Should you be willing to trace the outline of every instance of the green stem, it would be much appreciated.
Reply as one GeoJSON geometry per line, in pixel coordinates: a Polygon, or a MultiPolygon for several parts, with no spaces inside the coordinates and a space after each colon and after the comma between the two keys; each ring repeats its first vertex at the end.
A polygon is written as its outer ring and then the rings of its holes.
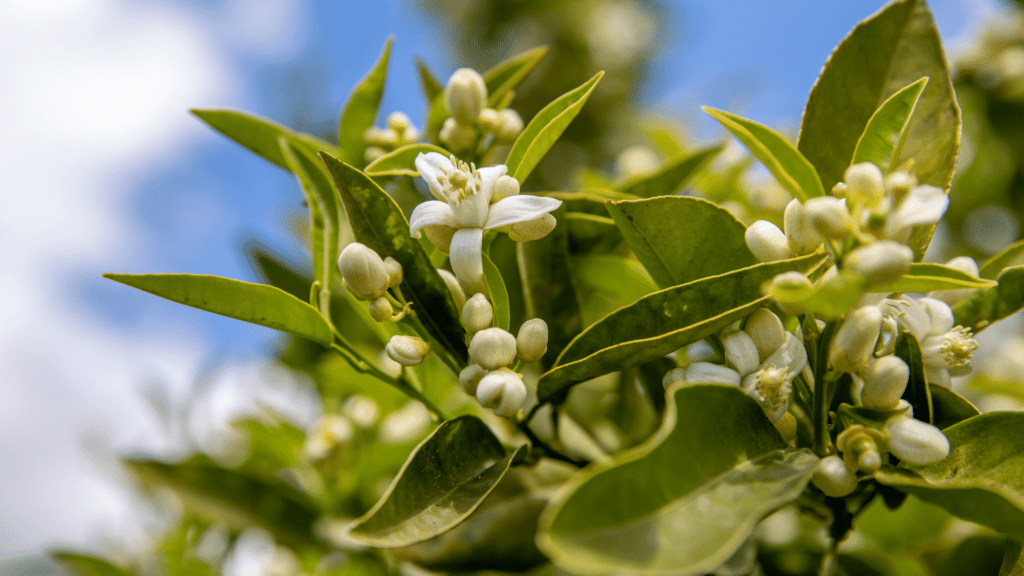
{"type": "Polygon", "coordinates": [[[590,462],[576,460],[552,448],[542,440],[530,429],[528,424],[533,415],[536,413],[536,408],[530,412],[525,419],[517,423],[517,427],[527,436],[530,441],[532,446],[541,450],[545,456],[555,460],[566,462],[579,468],[586,466],[590,462]]]}
{"type": "Polygon", "coordinates": [[[830,391],[834,383],[826,380],[831,342],[837,323],[830,323],[823,330],[812,348],[814,353],[812,370],[814,378],[814,388],[812,398],[813,450],[816,455],[823,458],[828,455],[828,447],[830,440],[827,427],[828,423],[828,404],[831,396],[830,391]]]}
{"type": "Polygon", "coordinates": [[[345,340],[341,339],[341,345],[332,342],[331,348],[340,355],[358,372],[368,374],[395,388],[410,397],[424,404],[437,420],[442,422],[447,419],[445,414],[409,382],[407,378],[403,375],[396,378],[385,373],[364,357],[345,340]]]}
{"type": "Polygon", "coordinates": [[[822,561],[818,572],[819,576],[834,576],[837,563],[837,555],[838,541],[833,540],[826,554],[822,557],[822,561]]]}

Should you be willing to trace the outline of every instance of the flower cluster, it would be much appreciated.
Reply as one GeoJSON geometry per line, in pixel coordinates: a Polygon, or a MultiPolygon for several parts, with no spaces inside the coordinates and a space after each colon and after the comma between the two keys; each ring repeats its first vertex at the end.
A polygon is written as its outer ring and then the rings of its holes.
{"type": "Polygon", "coordinates": [[[524,128],[524,123],[519,114],[510,108],[498,110],[487,107],[488,93],[484,78],[472,68],[462,68],[455,71],[449,80],[444,91],[443,101],[450,117],[446,119],[439,134],[440,140],[451,150],[457,152],[470,151],[476,145],[478,136],[477,127],[485,134],[492,134],[498,143],[507,144],[515,141],[524,128]]]}
{"type": "Polygon", "coordinates": [[[342,276],[343,286],[357,299],[367,301],[370,314],[377,322],[400,320],[410,310],[407,304],[397,316],[393,314],[394,309],[386,296],[389,288],[397,288],[403,280],[403,271],[401,265],[390,256],[383,259],[373,250],[361,243],[355,242],[346,246],[341,252],[338,263],[342,276]]]}

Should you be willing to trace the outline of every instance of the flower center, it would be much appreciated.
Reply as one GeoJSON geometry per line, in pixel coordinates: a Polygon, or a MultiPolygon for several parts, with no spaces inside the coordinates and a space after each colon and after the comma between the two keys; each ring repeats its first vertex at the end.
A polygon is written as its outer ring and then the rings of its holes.
{"type": "Polygon", "coordinates": [[[475,196],[482,185],[482,179],[473,164],[467,164],[451,155],[450,159],[454,168],[450,170],[442,169],[445,173],[439,180],[442,185],[444,194],[449,205],[457,205],[475,196]]]}
{"type": "Polygon", "coordinates": [[[956,326],[946,334],[939,350],[947,364],[952,368],[961,368],[969,365],[973,355],[973,351],[979,348],[979,345],[973,337],[972,333],[969,329],[962,326],[956,326]]]}
{"type": "Polygon", "coordinates": [[[772,365],[768,365],[758,370],[755,374],[755,388],[761,403],[767,406],[772,410],[777,410],[788,403],[791,382],[787,377],[787,370],[772,365]]]}

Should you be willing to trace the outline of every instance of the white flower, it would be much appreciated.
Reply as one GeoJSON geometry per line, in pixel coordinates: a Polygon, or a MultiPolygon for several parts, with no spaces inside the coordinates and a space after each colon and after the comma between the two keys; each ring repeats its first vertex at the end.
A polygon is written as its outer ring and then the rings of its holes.
{"type": "Polygon", "coordinates": [[[547,350],[548,339],[549,335],[548,331],[548,327],[545,321],[539,318],[534,318],[523,323],[516,338],[517,352],[518,357],[525,362],[533,362],[542,358],[547,350]]]}
{"type": "Polygon", "coordinates": [[[785,343],[763,362],[759,369],[743,379],[742,388],[759,403],[773,423],[779,423],[788,409],[793,379],[807,366],[807,355],[803,344],[794,335],[787,333],[785,343]]]}
{"type": "Polygon", "coordinates": [[[849,468],[842,458],[834,454],[819,461],[813,472],[812,481],[825,495],[833,497],[843,497],[853,492],[857,486],[857,477],[855,472],[849,468]]]}
{"type": "Polygon", "coordinates": [[[527,390],[520,376],[514,372],[503,369],[492,371],[479,380],[476,390],[477,401],[483,406],[494,410],[495,414],[508,418],[515,416],[524,405],[527,395],[527,390]]]}
{"type": "Polygon", "coordinates": [[[920,341],[927,382],[949,387],[951,376],[965,376],[971,372],[973,353],[979,346],[970,330],[961,326],[955,326],[952,312],[948,305],[941,301],[931,298],[916,298],[904,295],[900,300],[886,299],[879,307],[884,315],[892,317],[903,330],[913,333],[920,341]]]}
{"type": "Polygon", "coordinates": [[[884,238],[904,243],[908,240],[913,227],[935,224],[941,219],[949,204],[949,198],[941,188],[929,185],[919,185],[909,191],[896,210],[889,214],[886,220],[884,232],[884,238]]]}
{"type": "Polygon", "coordinates": [[[415,165],[437,200],[424,202],[415,207],[410,219],[410,234],[417,239],[422,229],[429,227],[440,227],[454,230],[449,251],[452,268],[456,276],[468,291],[483,292],[483,275],[481,249],[483,231],[541,218],[561,206],[561,200],[531,195],[512,195],[491,204],[495,182],[508,171],[504,165],[477,169],[458,160],[454,156],[447,158],[438,153],[418,154],[415,165]]]}

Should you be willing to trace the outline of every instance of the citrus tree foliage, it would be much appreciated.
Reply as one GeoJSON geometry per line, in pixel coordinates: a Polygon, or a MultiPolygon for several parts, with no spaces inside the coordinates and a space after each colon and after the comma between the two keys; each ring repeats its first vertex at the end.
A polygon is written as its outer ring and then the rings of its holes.
{"type": "Polygon", "coordinates": [[[237,111],[195,110],[196,117],[295,177],[308,209],[309,264],[295,268],[259,247],[249,253],[264,282],[182,274],[107,274],[112,280],[182,304],[282,331],[292,338],[282,361],[313,378],[325,411],[313,428],[303,431],[281,417],[236,422],[249,444],[248,456],[231,466],[200,454],[176,463],[129,457],[124,463],[148,486],[170,489],[180,498],[182,518],[153,559],[127,566],[68,552],[57,557],[84,574],[219,573],[225,552],[244,531],[261,527],[276,541],[275,570],[291,573],[398,574],[414,566],[442,572],[555,570],[570,574],[943,574],[962,557],[1003,558],[1002,574],[1017,573],[1024,530],[1023,419],[1014,413],[983,413],[951,387],[952,378],[970,374],[979,332],[1024,307],[1024,268],[1015,265],[1024,249],[1016,243],[986,260],[923,261],[932,233],[957,190],[951,185],[961,136],[961,115],[935,23],[925,0],[895,0],[857,25],[835,50],[810,93],[796,142],[753,119],[705,107],[771,174],[784,201],[775,212],[733,192],[735,178],[750,162],[712,164],[723,143],[690,147],[678,141],[658,166],[634,157],[630,175],[615,182],[590,174],[563,190],[529,189],[530,176],[608,78],[600,70],[524,120],[514,108],[516,89],[546,57],[546,47],[534,48],[483,70],[459,69],[444,84],[421,66],[427,116],[418,124],[400,112],[375,125],[390,58],[390,39],[342,110],[336,141],[328,141],[237,111]],[[955,516],[988,528],[954,547],[938,537],[955,516]],[[842,546],[854,531],[862,545],[842,546]]]}

